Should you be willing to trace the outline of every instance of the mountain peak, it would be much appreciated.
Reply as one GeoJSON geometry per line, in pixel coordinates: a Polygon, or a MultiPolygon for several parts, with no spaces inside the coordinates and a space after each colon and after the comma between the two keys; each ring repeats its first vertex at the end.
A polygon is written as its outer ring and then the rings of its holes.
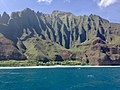
{"type": "Polygon", "coordinates": [[[51,13],[54,14],[56,16],[61,16],[66,14],[67,15],[74,15],[72,13],[68,12],[61,11],[57,10],[55,10],[51,13]]]}
{"type": "Polygon", "coordinates": [[[1,18],[0,23],[7,24],[9,19],[10,19],[9,13],[8,15],[5,11],[1,17],[0,15],[0,20],[1,18]]]}
{"type": "Polygon", "coordinates": [[[24,12],[33,12],[35,11],[29,8],[27,8],[22,11],[24,12]]]}
{"type": "Polygon", "coordinates": [[[10,15],[5,12],[3,12],[2,18],[5,17],[10,17],[8,16],[10,15]]]}
{"type": "Polygon", "coordinates": [[[4,11],[2,16],[5,15],[9,15],[5,12],[4,11]]]}

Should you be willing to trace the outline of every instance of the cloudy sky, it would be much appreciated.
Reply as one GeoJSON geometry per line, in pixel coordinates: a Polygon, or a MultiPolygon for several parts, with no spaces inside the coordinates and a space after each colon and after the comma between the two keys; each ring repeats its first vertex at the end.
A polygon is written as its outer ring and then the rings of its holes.
{"type": "Polygon", "coordinates": [[[111,22],[115,22],[120,23],[120,0],[0,0],[0,12],[1,14],[5,11],[10,14],[10,13],[14,11],[18,11],[22,10],[26,8],[30,8],[36,11],[39,11],[45,13],[50,13],[55,10],[59,10],[64,11],[71,12],[76,15],[86,15],[95,14],[100,16],[111,21],[111,22]]]}

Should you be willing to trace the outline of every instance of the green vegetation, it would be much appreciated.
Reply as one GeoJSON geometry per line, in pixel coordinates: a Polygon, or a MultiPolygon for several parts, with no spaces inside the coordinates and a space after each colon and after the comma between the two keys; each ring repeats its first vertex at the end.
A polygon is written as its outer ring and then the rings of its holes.
{"type": "Polygon", "coordinates": [[[79,61],[75,60],[77,61],[68,60],[60,62],[61,61],[52,61],[44,63],[45,62],[41,62],[37,60],[26,60],[22,61],[16,60],[4,60],[0,61],[0,67],[18,67],[25,66],[23,67],[28,66],[48,66],[61,65],[89,65],[87,63],[83,63],[79,61]]]}
{"type": "Polygon", "coordinates": [[[62,50],[66,49],[56,43],[43,40],[41,38],[37,37],[33,37],[31,38],[30,38],[26,41],[23,42],[26,48],[26,50],[25,54],[29,60],[39,60],[44,57],[51,59],[62,50]]]}
{"type": "Polygon", "coordinates": [[[1,61],[0,62],[0,67],[15,67],[28,66],[37,66],[38,62],[35,60],[25,60],[21,61],[17,60],[3,60],[1,61]]]}
{"type": "MultiPolygon", "coordinates": [[[[55,11],[51,14],[45,14],[38,12],[37,13],[34,11],[28,8],[25,9],[25,10],[17,12],[12,13],[11,16],[6,13],[3,14],[0,19],[0,60],[4,60],[4,61],[0,61],[0,66],[27,66],[48,65],[89,65],[85,63],[96,64],[98,64],[97,65],[102,62],[106,63],[106,60],[109,61],[115,60],[119,61],[120,53],[119,55],[120,35],[120,24],[112,23],[104,19],[99,16],[95,15],[85,16],[87,15],[81,16],[76,16],[71,13],[67,12],[59,11],[55,11]],[[113,58],[108,58],[106,59],[106,55],[113,58]],[[9,61],[5,61],[6,60],[11,60],[9,61]],[[100,58],[101,62],[99,60],[100,58]],[[17,60],[19,61],[14,61],[17,60]],[[81,60],[82,62],[79,61],[81,60]]],[[[115,63],[114,61],[113,64],[115,63]]]]}
{"type": "Polygon", "coordinates": [[[109,40],[108,38],[109,42],[108,40],[109,43],[107,44],[114,44],[119,45],[120,43],[120,36],[114,36],[116,35],[112,36],[109,36],[109,40]],[[110,41],[110,39],[111,39],[111,40],[110,41]]]}

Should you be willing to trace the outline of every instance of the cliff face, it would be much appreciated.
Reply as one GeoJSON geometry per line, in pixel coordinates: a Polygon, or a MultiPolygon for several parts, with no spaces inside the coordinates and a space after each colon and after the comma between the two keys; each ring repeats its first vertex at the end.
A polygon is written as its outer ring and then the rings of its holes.
{"type": "Polygon", "coordinates": [[[120,45],[111,44],[107,44],[102,40],[99,38],[97,38],[91,42],[86,44],[86,43],[81,45],[77,45],[76,48],[73,48],[72,51],[61,51],[60,54],[64,59],[69,60],[79,60],[84,63],[89,63],[91,65],[120,65],[120,45]]]}
{"type": "MultiPolygon", "coordinates": [[[[3,15],[0,15],[0,33],[1,33],[8,39],[10,39],[21,52],[22,53],[26,55],[26,52],[28,52],[27,46],[28,40],[32,42],[34,41],[33,38],[36,38],[40,40],[46,44],[46,41],[51,43],[52,42],[58,49],[59,47],[57,46],[59,46],[65,49],[72,49],[83,44],[84,43],[89,43],[96,39],[96,38],[100,38],[105,44],[109,44],[120,45],[120,24],[110,23],[109,21],[102,18],[96,15],[84,16],[76,16],[71,13],[67,12],[57,11],[53,11],[53,13],[51,14],[45,14],[38,12],[37,13],[32,10],[28,8],[20,12],[13,12],[10,17],[7,13],[3,13],[3,15]]],[[[43,45],[42,49],[38,48],[41,52],[45,45],[43,45]]],[[[34,47],[34,43],[32,46],[34,47]]],[[[45,54],[44,54],[45,56],[47,55],[45,54]]]]}
{"type": "Polygon", "coordinates": [[[71,48],[72,45],[74,45],[74,43],[82,43],[89,40],[99,37],[103,40],[110,42],[112,39],[113,41],[114,36],[118,36],[120,35],[119,31],[120,27],[120,24],[114,24],[100,17],[95,15],[85,16],[76,16],[72,14],[67,12],[55,11],[54,10],[52,14],[43,14],[38,12],[36,13],[28,8],[20,12],[13,12],[10,17],[7,13],[3,13],[3,14],[0,20],[1,24],[5,24],[2,26],[0,26],[0,32],[10,39],[15,42],[17,42],[17,37],[20,38],[23,36],[23,33],[31,33],[33,36],[36,32],[41,38],[46,40],[50,40],[60,44],[61,45],[66,48],[71,48]]]}
{"type": "Polygon", "coordinates": [[[10,60],[8,59],[13,60],[13,59],[18,60],[22,60],[26,59],[25,55],[24,55],[21,53],[20,52],[15,46],[13,42],[10,40],[6,38],[2,35],[0,33],[0,60],[10,60]]]}

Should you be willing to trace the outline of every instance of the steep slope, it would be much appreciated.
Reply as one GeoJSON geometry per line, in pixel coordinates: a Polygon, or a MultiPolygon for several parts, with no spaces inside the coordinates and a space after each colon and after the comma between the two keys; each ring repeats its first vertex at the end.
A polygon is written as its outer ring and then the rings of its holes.
{"type": "Polygon", "coordinates": [[[7,60],[12,59],[10,60],[14,59],[18,60],[22,60],[26,59],[25,55],[24,55],[17,49],[12,41],[6,38],[1,34],[0,35],[0,60],[7,60]]]}
{"type": "MultiPolygon", "coordinates": [[[[17,37],[20,38],[23,34],[26,29],[28,33],[34,34],[33,28],[37,34],[45,40],[50,40],[60,44],[62,46],[69,49],[73,45],[76,43],[80,44],[86,41],[88,41],[97,37],[99,37],[103,40],[106,41],[111,42],[110,38],[111,39],[115,38],[115,36],[119,36],[119,30],[120,24],[117,24],[111,23],[108,21],[98,16],[90,14],[92,15],[88,16],[76,16],[71,13],[67,12],[57,11],[53,11],[53,13],[51,14],[43,14],[39,12],[36,13],[32,10],[28,8],[20,12],[13,12],[11,15],[9,20],[5,20],[5,21],[9,21],[5,23],[1,21],[2,23],[0,24],[5,24],[7,25],[0,26],[0,32],[13,41],[17,43],[17,37]]],[[[3,13],[2,17],[6,17],[8,15],[4,14],[3,13]]]]}
{"type": "MultiPolygon", "coordinates": [[[[75,55],[74,59],[80,60],[82,62],[87,62],[85,61],[89,62],[90,65],[120,65],[120,44],[106,44],[106,42],[99,38],[97,38],[92,41],[88,43],[84,43],[80,45],[76,45],[74,48],[73,47],[71,51],[72,53],[74,52],[75,54],[74,57],[75,55]]],[[[69,54],[68,57],[70,56],[69,54]]]]}
{"type": "Polygon", "coordinates": [[[56,43],[48,41],[43,40],[38,37],[33,37],[31,38],[30,38],[25,41],[23,41],[24,44],[26,48],[25,56],[26,55],[28,59],[33,60],[41,60],[45,58],[50,60],[51,59],[52,61],[55,55],[59,55],[59,53],[61,50],[65,50],[66,49],[60,46],[56,43]]]}
{"type": "MultiPolygon", "coordinates": [[[[89,57],[91,55],[88,53],[93,53],[94,50],[90,48],[95,47],[97,47],[102,48],[101,44],[97,46],[90,44],[94,41],[97,41],[104,42],[104,45],[111,49],[111,45],[115,46],[116,49],[119,53],[120,37],[120,24],[114,23],[109,22],[109,21],[104,19],[99,16],[95,15],[85,16],[87,15],[81,16],[76,16],[69,12],[65,12],[56,10],[51,13],[53,14],[45,14],[38,12],[36,12],[28,8],[27,8],[22,11],[17,12],[13,12],[10,16],[5,12],[1,15],[0,16],[0,33],[1,33],[14,44],[13,46],[17,48],[22,55],[24,54],[27,58],[28,59],[35,59],[40,60],[44,58],[53,59],[55,55],[61,55],[65,60],[70,59],[74,60],[78,59],[79,61],[82,57],[80,56],[82,55],[86,57],[87,54],[90,59],[92,60],[90,62],[95,61],[94,56],[93,57],[89,57]],[[99,38],[100,40],[97,39],[99,38]]],[[[113,55],[113,53],[109,54],[106,54],[106,52],[102,52],[100,56],[101,59],[103,54],[110,56],[120,57],[120,53],[115,54],[118,56],[113,55]]],[[[100,50],[100,48],[98,52],[97,50],[94,55],[97,56],[100,50]]],[[[114,59],[119,61],[119,57],[118,59],[114,59]]],[[[98,61],[97,57],[96,60],[98,61]]],[[[114,60],[113,59],[109,59],[112,60],[114,60]]],[[[93,64],[95,63],[90,63],[93,64]]]]}

